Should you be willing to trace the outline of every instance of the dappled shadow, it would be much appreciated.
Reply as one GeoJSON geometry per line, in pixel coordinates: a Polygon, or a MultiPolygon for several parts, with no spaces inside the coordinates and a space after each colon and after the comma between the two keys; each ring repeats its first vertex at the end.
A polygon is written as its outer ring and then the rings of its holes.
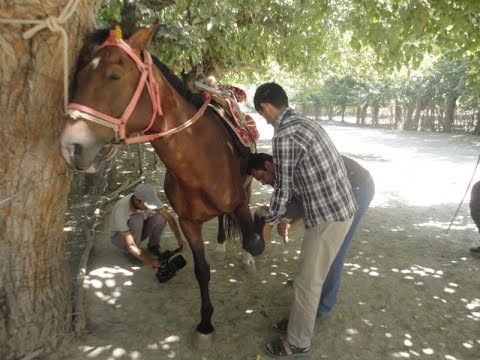
{"type": "MultiPolygon", "coordinates": [[[[378,191],[355,236],[345,262],[343,282],[336,308],[327,319],[318,321],[312,347],[315,359],[352,360],[419,358],[458,360],[478,358],[480,315],[480,261],[468,253],[468,247],[479,242],[480,236],[470,218],[467,203],[463,204],[448,234],[447,229],[473,169],[471,162],[474,157],[470,149],[455,150],[456,141],[443,143],[432,136],[430,151],[428,137],[415,148],[417,140],[393,131],[328,127],[342,152],[350,154],[368,168],[374,176],[378,191]],[[437,154],[435,146],[441,147],[437,154]]],[[[204,225],[205,248],[211,267],[210,295],[215,309],[213,320],[216,330],[213,347],[201,353],[192,347],[192,333],[199,320],[200,298],[190,252],[184,253],[188,265],[166,284],[158,283],[153,270],[147,267],[133,267],[110,245],[104,223],[100,230],[85,285],[89,323],[87,333],[77,342],[67,358],[72,359],[254,359],[257,354],[262,354],[265,343],[277,336],[271,328],[272,323],[287,315],[294,294],[286,282],[294,276],[301,244],[302,230],[292,233],[288,245],[275,235],[264,254],[256,259],[256,272],[248,271],[243,263],[240,240],[228,242],[225,260],[220,262],[214,258],[217,220],[212,220],[204,225]]],[[[254,181],[251,210],[269,202],[271,189],[254,181]]],[[[162,241],[166,248],[175,248],[175,237],[168,231],[162,241]]],[[[270,141],[259,141],[258,151],[271,152],[270,141]]],[[[160,186],[163,182],[162,175],[149,178],[160,186]]]]}
{"type": "MultiPolygon", "coordinates": [[[[447,217],[428,208],[408,206],[395,202],[389,206],[373,207],[368,211],[353,241],[345,263],[343,282],[337,307],[330,317],[317,323],[316,335],[313,341],[316,358],[353,359],[414,358],[425,356],[449,359],[474,359],[480,339],[477,331],[480,324],[480,300],[478,296],[480,261],[468,254],[464,241],[457,241],[459,236],[475,241],[478,233],[470,227],[462,228],[462,221],[446,236],[447,217]],[[448,341],[449,336],[454,336],[455,341],[448,341]]],[[[215,308],[214,323],[217,329],[214,347],[199,354],[191,346],[191,337],[199,316],[200,301],[190,253],[185,253],[188,265],[166,284],[157,283],[153,269],[132,267],[107,243],[103,242],[97,246],[93,263],[85,285],[88,295],[90,319],[89,331],[79,349],[81,356],[96,359],[155,359],[159,358],[182,359],[226,359],[252,359],[275,334],[270,328],[273,322],[287,315],[293,292],[285,282],[294,275],[301,242],[302,230],[292,233],[288,245],[275,235],[264,255],[256,259],[256,273],[249,273],[242,264],[239,240],[228,242],[225,261],[219,262],[213,259],[217,223],[214,219],[205,225],[204,232],[206,252],[211,265],[211,297],[215,308]]],[[[166,245],[174,246],[174,237],[167,233],[166,245]]]]}
{"type": "Polygon", "coordinates": [[[344,269],[344,283],[338,312],[347,301],[346,297],[356,297],[354,304],[360,317],[355,321],[359,327],[349,327],[344,338],[353,341],[360,333],[360,328],[377,335],[372,341],[381,342],[385,357],[372,354],[372,358],[413,358],[424,355],[431,355],[435,358],[458,359],[475,358],[477,352],[472,349],[480,343],[480,339],[475,329],[480,325],[480,298],[477,290],[480,285],[478,277],[480,262],[468,253],[465,236],[472,239],[477,236],[475,230],[454,229],[448,235],[444,233],[450,222],[441,214],[424,207],[407,207],[403,209],[409,217],[402,216],[403,223],[398,227],[399,214],[398,207],[370,208],[351,247],[344,269]],[[453,342],[447,341],[449,335],[456,334],[453,342]],[[385,220],[378,224],[375,219],[385,220]],[[462,241],[458,241],[458,236],[463,236],[462,241]],[[439,336],[445,340],[439,342],[439,336]],[[360,281],[362,288],[357,287],[360,281]]]}

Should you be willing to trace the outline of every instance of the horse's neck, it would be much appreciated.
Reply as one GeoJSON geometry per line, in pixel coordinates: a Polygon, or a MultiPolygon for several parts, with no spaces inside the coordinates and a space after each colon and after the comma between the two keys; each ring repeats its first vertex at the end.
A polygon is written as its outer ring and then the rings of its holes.
{"type": "Polygon", "coordinates": [[[161,127],[163,131],[168,130],[181,125],[194,116],[198,111],[194,105],[189,102],[182,96],[176,90],[168,81],[161,71],[156,67],[156,76],[160,94],[160,101],[163,114],[163,119],[160,119],[161,127]]]}
{"type": "MultiPolygon", "coordinates": [[[[152,143],[157,154],[167,168],[174,174],[184,171],[188,171],[188,167],[195,166],[195,152],[198,147],[198,141],[205,141],[199,138],[200,133],[204,138],[212,135],[211,131],[198,131],[198,123],[202,129],[205,127],[204,119],[200,119],[193,125],[197,130],[194,134],[189,127],[164,138],[162,137],[152,143]]],[[[168,81],[161,71],[156,68],[156,76],[159,87],[161,107],[164,116],[156,119],[156,131],[166,131],[174,128],[180,126],[197,114],[198,109],[181,95],[177,91],[168,81]]]]}

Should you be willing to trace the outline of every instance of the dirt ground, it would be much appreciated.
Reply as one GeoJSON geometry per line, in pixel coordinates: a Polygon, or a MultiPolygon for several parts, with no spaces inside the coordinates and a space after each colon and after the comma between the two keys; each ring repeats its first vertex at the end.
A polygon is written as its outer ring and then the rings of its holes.
{"type": "MultiPolygon", "coordinates": [[[[345,264],[343,281],[337,306],[331,316],[317,323],[312,345],[312,359],[449,359],[480,359],[480,259],[469,254],[468,247],[480,244],[480,236],[469,216],[467,196],[448,234],[446,230],[470,180],[480,150],[480,138],[471,136],[422,133],[403,133],[392,131],[325,124],[326,129],[342,153],[353,158],[370,170],[376,182],[376,195],[353,241],[345,264]]],[[[161,285],[156,279],[152,268],[131,266],[109,242],[108,222],[104,221],[97,229],[94,249],[91,254],[84,286],[85,307],[88,323],[86,334],[76,339],[64,349],[65,359],[180,359],[266,359],[264,344],[277,336],[271,328],[272,323],[288,314],[293,291],[286,284],[287,279],[294,276],[302,235],[301,229],[290,236],[290,243],[286,244],[277,236],[267,247],[264,254],[256,259],[256,272],[243,266],[239,241],[228,243],[225,261],[214,260],[216,220],[204,225],[205,248],[213,271],[210,284],[211,297],[215,310],[213,319],[216,330],[213,346],[209,350],[199,351],[192,347],[192,333],[199,320],[199,291],[193,272],[193,263],[190,251],[184,253],[188,265],[168,282],[161,285]]],[[[252,206],[252,211],[261,203],[268,202],[270,189],[255,182],[252,206]]],[[[271,152],[268,129],[259,145],[259,151],[271,152]]],[[[166,232],[162,248],[176,248],[171,231],[166,232]]],[[[158,189],[162,188],[160,178],[157,184],[158,189]]],[[[480,171],[474,179],[480,180],[480,171]]]]}

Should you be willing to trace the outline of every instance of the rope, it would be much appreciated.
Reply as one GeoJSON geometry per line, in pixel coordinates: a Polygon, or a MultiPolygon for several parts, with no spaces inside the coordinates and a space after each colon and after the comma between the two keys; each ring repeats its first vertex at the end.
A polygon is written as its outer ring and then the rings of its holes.
{"type": "Polygon", "coordinates": [[[36,25],[22,34],[23,38],[27,40],[31,38],[41,31],[47,28],[53,32],[60,32],[62,36],[64,49],[63,55],[64,69],[64,110],[66,113],[69,96],[68,93],[68,36],[65,30],[62,26],[72,15],[75,11],[80,0],[69,0],[65,7],[63,9],[58,17],[50,16],[42,20],[8,19],[0,19],[0,24],[19,24],[36,25]]]}
{"type": "Polygon", "coordinates": [[[476,171],[479,165],[480,161],[480,156],[479,156],[471,178],[464,195],[461,200],[459,205],[458,206],[454,215],[447,230],[446,229],[446,233],[447,235],[458,213],[471,185],[476,171]]]}
{"type": "Polygon", "coordinates": [[[51,177],[38,180],[36,178],[32,177],[26,179],[29,183],[23,188],[16,193],[12,195],[2,199],[0,199],[0,209],[15,198],[21,194],[33,191],[39,189],[44,189],[45,185],[43,184],[49,183],[54,180],[58,178],[68,176],[74,173],[67,169],[67,171],[51,177]]]}

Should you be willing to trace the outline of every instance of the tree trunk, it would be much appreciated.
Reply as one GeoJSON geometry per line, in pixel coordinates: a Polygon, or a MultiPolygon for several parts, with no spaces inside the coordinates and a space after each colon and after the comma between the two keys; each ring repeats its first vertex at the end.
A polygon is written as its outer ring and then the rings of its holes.
{"type": "Polygon", "coordinates": [[[361,125],[365,125],[366,116],[368,107],[368,104],[365,104],[362,106],[360,118],[360,123],[361,125]]]}
{"type": "MultiPolygon", "coordinates": [[[[0,140],[2,155],[0,162],[2,185],[0,192],[0,231],[2,238],[0,242],[0,356],[2,360],[29,358],[37,358],[54,351],[72,330],[72,299],[69,268],[65,252],[63,229],[70,179],[58,149],[58,138],[63,125],[63,42],[60,34],[44,29],[29,40],[22,39],[22,31],[28,30],[30,26],[0,25],[0,79],[2,86],[0,105],[2,110],[0,140]]],[[[80,1],[74,14],[65,22],[64,27],[69,35],[69,64],[73,65],[85,31],[93,26],[91,10],[99,4],[99,0],[80,1]]],[[[36,0],[19,5],[3,6],[1,18],[14,19],[44,19],[49,16],[57,16],[66,4],[65,0],[36,0]]]]}
{"type": "Polygon", "coordinates": [[[329,107],[327,111],[328,113],[328,119],[329,121],[333,121],[333,117],[334,109],[333,107],[329,107]]]}
{"type": "Polygon", "coordinates": [[[321,116],[321,108],[320,103],[319,101],[315,101],[314,104],[314,110],[315,116],[315,120],[319,120],[319,119],[321,116]]]}
{"type": "Polygon", "coordinates": [[[356,125],[360,125],[361,117],[361,111],[362,111],[360,106],[357,106],[356,111],[356,125]]]}
{"type": "Polygon", "coordinates": [[[378,105],[374,105],[373,107],[372,105],[372,124],[374,127],[378,127],[379,123],[379,107],[378,105]]]}
{"type": "Polygon", "coordinates": [[[121,26],[123,34],[127,38],[132,35],[135,31],[137,26],[137,17],[136,13],[137,5],[134,1],[123,1],[121,12],[120,17],[121,15],[121,26]]]}
{"type": "Polygon", "coordinates": [[[415,108],[414,114],[409,128],[408,130],[412,130],[419,131],[420,121],[421,113],[423,109],[423,102],[421,98],[418,98],[416,103],[415,108]]]}
{"type": "Polygon", "coordinates": [[[430,111],[427,107],[422,115],[420,115],[419,121],[417,129],[418,132],[425,130],[425,128],[428,126],[429,118],[430,111]]]}
{"type": "Polygon", "coordinates": [[[408,103],[407,106],[406,117],[403,126],[403,130],[412,130],[414,129],[413,122],[413,116],[415,108],[415,107],[412,103],[408,103]]]}
{"type": "Polygon", "coordinates": [[[394,117],[395,129],[399,130],[403,128],[403,119],[402,108],[399,101],[397,99],[395,102],[395,113],[394,117]]]}
{"type": "Polygon", "coordinates": [[[449,133],[453,131],[454,125],[454,119],[456,106],[456,102],[458,98],[458,95],[454,94],[450,94],[447,98],[446,109],[445,117],[443,123],[443,132],[449,133]]]}

